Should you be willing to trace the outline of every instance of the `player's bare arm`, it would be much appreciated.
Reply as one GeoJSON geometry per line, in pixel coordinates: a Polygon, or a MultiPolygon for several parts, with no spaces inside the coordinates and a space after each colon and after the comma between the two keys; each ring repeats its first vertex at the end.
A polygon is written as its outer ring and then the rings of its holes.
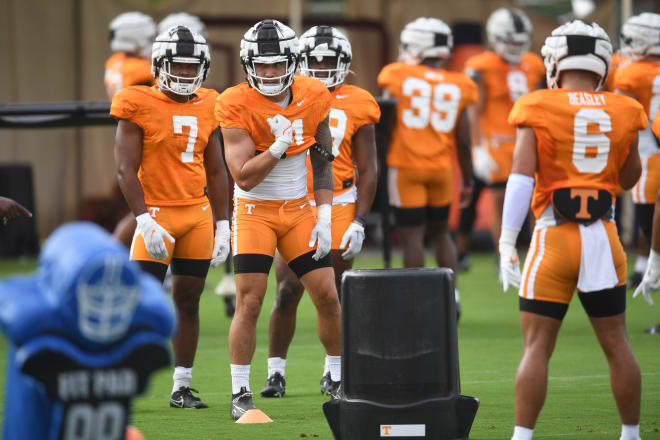
{"type": "MultiPolygon", "coordinates": [[[[313,149],[310,149],[310,158],[313,172],[314,194],[317,205],[328,204],[332,204],[333,192],[333,186],[332,163],[324,158],[321,154],[313,149]]],[[[329,118],[327,117],[319,124],[315,138],[318,145],[326,151],[331,152],[332,140],[329,125],[329,118]]]]}
{"type": "Polygon", "coordinates": [[[20,204],[17,202],[11,199],[3,197],[0,197],[0,214],[3,218],[3,223],[6,225],[8,221],[12,219],[21,215],[26,215],[24,216],[32,218],[32,213],[20,204]]]}
{"type": "Polygon", "coordinates": [[[361,126],[353,137],[353,148],[355,159],[357,164],[359,180],[357,187],[356,218],[366,218],[373,202],[375,195],[377,183],[377,155],[375,137],[375,128],[373,124],[369,124],[361,126]]]}
{"type": "Polygon", "coordinates": [[[276,165],[279,160],[271,154],[256,154],[255,145],[247,130],[235,128],[223,128],[222,131],[225,147],[225,155],[228,167],[233,178],[238,187],[245,191],[249,191],[264,180],[264,179],[276,165]]]}
{"type": "Polygon", "coordinates": [[[207,181],[207,189],[208,196],[213,212],[216,221],[228,219],[228,179],[224,160],[222,156],[218,129],[216,129],[210,137],[204,156],[204,163],[207,181]]]}
{"type": "Polygon", "coordinates": [[[512,170],[511,174],[522,174],[533,178],[537,168],[538,155],[537,157],[537,140],[534,132],[531,127],[518,127],[516,135],[516,143],[514,152],[512,170]]]}
{"type": "Polygon", "coordinates": [[[476,103],[467,107],[468,114],[470,125],[471,140],[474,145],[483,145],[483,140],[481,130],[480,117],[483,112],[485,105],[486,88],[480,73],[476,71],[472,71],[469,75],[472,80],[478,85],[478,99],[476,103]]]}
{"type": "Polygon", "coordinates": [[[638,136],[637,133],[630,147],[629,153],[622,167],[619,172],[619,185],[625,190],[629,190],[636,184],[640,177],[642,172],[641,163],[638,151],[638,136]]]}
{"type": "Polygon", "coordinates": [[[467,206],[471,200],[472,174],[471,131],[470,132],[471,124],[465,109],[460,114],[455,133],[459,165],[461,170],[462,180],[461,198],[460,201],[461,207],[467,206]]]}
{"type": "Polygon", "coordinates": [[[116,134],[115,146],[117,174],[118,183],[123,194],[131,210],[136,217],[147,212],[146,206],[144,200],[144,194],[137,174],[140,167],[142,155],[142,142],[143,136],[142,129],[136,124],[127,120],[120,119],[118,123],[116,134]]]}

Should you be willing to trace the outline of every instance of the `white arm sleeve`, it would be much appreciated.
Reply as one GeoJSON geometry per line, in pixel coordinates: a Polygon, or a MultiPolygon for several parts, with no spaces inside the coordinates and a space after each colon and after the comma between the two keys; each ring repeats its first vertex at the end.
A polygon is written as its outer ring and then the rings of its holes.
{"type": "Polygon", "coordinates": [[[530,206],[534,184],[534,178],[523,174],[510,174],[506,187],[503,209],[502,220],[502,228],[516,231],[520,231],[530,206]]]}

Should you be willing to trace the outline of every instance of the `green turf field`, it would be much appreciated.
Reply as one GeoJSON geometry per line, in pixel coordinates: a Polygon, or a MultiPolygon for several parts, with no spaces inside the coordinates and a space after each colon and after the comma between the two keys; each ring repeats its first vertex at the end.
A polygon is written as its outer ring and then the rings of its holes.
{"type": "MultiPolygon", "coordinates": [[[[326,398],[320,394],[319,387],[324,353],[316,335],[315,311],[308,297],[304,298],[299,311],[297,331],[287,359],[287,395],[281,399],[263,399],[258,394],[266,377],[268,315],[273,302],[273,281],[266,298],[258,329],[258,341],[252,369],[251,383],[256,405],[273,419],[275,423],[263,425],[237,425],[228,417],[231,388],[227,340],[230,319],[225,316],[223,302],[211,291],[222,275],[222,271],[212,269],[201,306],[201,333],[192,386],[199,389],[202,397],[211,407],[207,410],[181,410],[168,408],[172,371],[168,368],[156,376],[146,394],[136,403],[133,423],[150,439],[266,439],[333,438],[320,408],[326,398]]],[[[496,275],[493,256],[473,256],[471,272],[458,276],[464,313],[458,330],[462,393],[480,398],[481,404],[470,436],[475,439],[508,439],[513,431],[513,380],[521,352],[521,343],[516,294],[502,294],[496,275]]],[[[588,439],[619,439],[620,426],[610,390],[607,364],[577,298],[573,303],[565,320],[550,367],[549,393],[535,432],[535,438],[588,439]]],[[[642,333],[645,326],[660,321],[660,306],[650,307],[640,298],[631,302],[629,296],[628,325],[631,343],[643,372],[643,386],[641,430],[643,439],[660,438],[660,335],[652,336],[642,333]]],[[[32,270],[34,262],[0,262],[0,277],[20,271],[32,270]]],[[[382,260],[374,254],[357,260],[357,268],[382,268],[382,260]]],[[[2,340],[0,358],[3,372],[6,343],[2,340]]],[[[0,377],[4,390],[4,372],[0,377]]]]}

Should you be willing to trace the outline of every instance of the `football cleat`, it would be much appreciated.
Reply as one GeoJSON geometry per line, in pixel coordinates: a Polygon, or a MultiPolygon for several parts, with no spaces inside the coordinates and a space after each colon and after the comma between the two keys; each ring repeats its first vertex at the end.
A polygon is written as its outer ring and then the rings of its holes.
{"type": "Polygon", "coordinates": [[[660,334],[660,324],[655,324],[657,325],[650,326],[645,329],[645,333],[650,334],[660,334]]]}
{"type": "Polygon", "coordinates": [[[285,379],[279,372],[275,372],[274,374],[268,377],[266,381],[265,386],[260,393],[262,397],[283,397],[285,394],[285,389],[286,383],[285,379]]]}
{"type": "Polygon", "coordinates": [[[340,386],[340,381],[332,381],[331,378],[330,372],[327,372],[322,378],[320,382],[320,387],[322,395],[332,396],[330,397],[337,398],[333,395],[337,394],[340,386]]]}
{"type": "Polygon", "coordinates": [[[252,393],[248,391],[246,387],[242,387],[238,394],[232,394],[232,398],[230,411],[230,415],[233,419],[238,420],[242,416],[249,410],[256,409],[252,397],[252,393]]]}
{"type": "Polygon", "coordinates": [[[198,390],[187,387],[180,387],[178,391],[173,392],[170,398],[170,407],[177,408],[197,409],[201,409],[208,408],[208,405],[199,398],[193,395],[192,392],[198,393],[198,390]]]}

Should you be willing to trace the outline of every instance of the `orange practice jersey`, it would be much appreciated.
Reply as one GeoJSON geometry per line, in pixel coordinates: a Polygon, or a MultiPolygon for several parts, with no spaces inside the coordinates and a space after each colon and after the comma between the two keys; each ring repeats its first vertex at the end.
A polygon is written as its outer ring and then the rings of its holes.
{"type": "Polygon", "coordinates": [[[654,134],[656,137],[660,137],[660,116],[656,115],[656,116],[653,121],[652,126],[652,130],[654,134]]]}
{"type": "Polygon", "coordinates": [[[401,63],[393,63],[384,67],[378,77],[378,85],[387,90],[392,97],[398,100],[396,122],[393,128],[392,137],[387,156],[388,165],[394,167],[431,170],[450,167],[452,163],[452,149],[454,145],[454,131],[459,117],[464,108],[478,99],[477,85],[463,73],[453,72],[421,65],[412,65],[401,63]]]}
{"type": "Polygon", "coordinates": [[[104,81],[109,99],[112,99],[115,94],[120,90],[126,87],[134,85],[150,85],[154,83],[154,78],[151,72],[151,63],[149,60],[133,56],[128,56],[123,52],[117,52],[108,59],[105,64],[105,72],[104,81]]]}
{"type": "Polygon", "coordinates": [[[296,76],[291,86],[292,98],[288,106],[284,108],[271,101],[245,82],[227,89],[217,98],[215,108],[215,116],[218,123],[222,128],[238,128],[248,131],[258,151],[265,151],[272,145],[275,139],[266,120],[280,113],[292,123],[294,141],[286,151],[287,156],[292,156],[304,152],[316,142],[315,137],[318,125],[329,115],[332,97],[323,83],[316,79],[302,76],[296,76]]]}
{"type": "Polygon", "coordinates": [[[642,105],[647,115],[649,122],[653,120],[660,106],[660,63],[641,60],[631,63],[618,69],[615,78],[615,89],[633,93],[642,105]]]}
{"type": "Polygon", "coordinates": [[[637,131],[647,126],[646,116],[640,104],[629,97],[608,92],[583,92],[564,89],[546,89],[533,92],[519,99],[510,114],[509,122],[516,126],[526,126],[534,129],[537,141],[538,166],[535,176],[536,182],[532,202],[532,209],[537,219],[551,201],[553,191],[562,188],[587,188],[608,190],[614,199],[617,189],[619,172],[628,155],[631,143],[634,139],[637,131]]]}
{"type": "Polygon", "coordinates": [[[484,136],[489,137],[495,135],[515,136],[515,127],[509,124],[507,120],[508,115],[517,99],[535,89],[542,80],[545,74],[545,68],[543,62],[539,56],[528,52],[523,55],[519,64],[513,65],[504,60],[493,51],[487,51],[470,58],[466,64],[466,73],[472,77],[471,71],[478,72],[483,82],[486,93],[484,97],[484,105],[480,120],[481,129],[484,136]]]}
{"type": "MultiPolygon", "coordinates": [[[[353,160],[352,139],[358,129],[367,124],[376,124],[380,118],[380,109],[373,96],[365,90],[352,85],[342,85],[332,90],[332,107],[330,111],[330,128],[332,136],[332,153],[335,157],[333,162],[334,192],[335,197],[349,190],[355,185],[356,181],[355,165],[353,160]]],[[[311,170],[311,163],[308,157],[307,163],[308,169],[308,191],[311,198],[313,198],[313,182],[311,170]]]]}
{"type": "Polygon", "coordinates": [[[204,155],[210,136],[217,126],[213,113],[216,98],[219,94],[214,90],[202,88],[197,90],[195,98],[185,103],[179,103],[172,100],[154,86],[132,86],[119,91],[113,99],[110,114],[117,119],[125,119],[138,125],[142,130],[143,135],[141,164],[138,174],[144,193],[145,203],[149,205],[176,206],[196,204],[206,200],[204,189],[206,185],[206,175],[204,165],[204,155]]]}
{"type": "Polygon", "coordinates": [[[628,58],[624,56],[619,53],[615,52],[612,56],[610,65],[605,83],[607,90],[612,92],[616,89],[615,82],[616,74],[619,68],[624,67],[628,62],[628,58]]]}

